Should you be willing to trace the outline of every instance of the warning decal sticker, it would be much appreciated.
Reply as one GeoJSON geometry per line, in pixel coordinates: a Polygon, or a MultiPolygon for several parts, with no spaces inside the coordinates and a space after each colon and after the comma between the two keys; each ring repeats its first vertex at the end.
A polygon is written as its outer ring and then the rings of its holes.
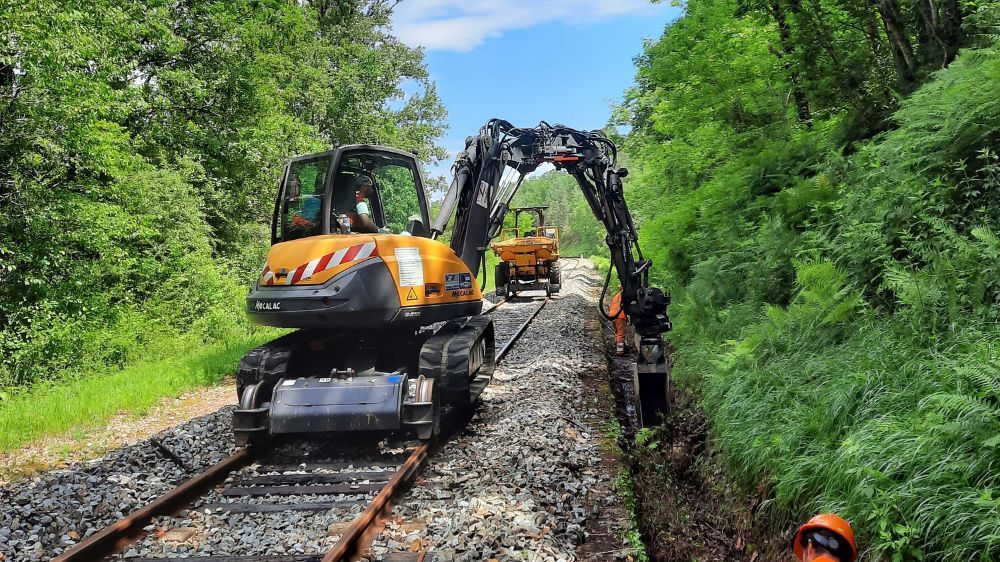
{"type": "Polygon", "coordinates": [[[418,300],[418,297],[416,291],[411,287],[408,294],[406,298],[407,301],[418,300]]]}
{"type": "Polygon", "coordinates": [[[420,286],[424,284],[422,264],[419,248],[415,247],[401,247],[395,249],[395,256],[397,260],[400,286],[420,286]]]}
{"type": "Polygon", "coordinates": [[[489,205],[489,193],[490,185],[485,181],[481,181],[478,192],[476,201],[477,205],[487,209],[489,205]]]}

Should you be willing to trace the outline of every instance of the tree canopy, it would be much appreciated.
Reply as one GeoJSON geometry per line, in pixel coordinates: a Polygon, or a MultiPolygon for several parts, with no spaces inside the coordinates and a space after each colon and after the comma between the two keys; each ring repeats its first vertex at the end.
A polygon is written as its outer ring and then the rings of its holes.
{"type": "Polygon", "coordinates": [[[335,143],[379,143],[414,151],[429,161],[445,154],[436,144],[446,114],[424,67],[422,52],[403,45],[387,30],[392,2],[377,0],[108,1],[68,2],[29,0],[0,7],[0,204],[0,386],[23,384],[73,369],[126,363],[157,338],[194,331],[209,339],[247,328],[239,302],[269,243],[266,233],[281,165],[289,155],[324,149],[335,143]]]}

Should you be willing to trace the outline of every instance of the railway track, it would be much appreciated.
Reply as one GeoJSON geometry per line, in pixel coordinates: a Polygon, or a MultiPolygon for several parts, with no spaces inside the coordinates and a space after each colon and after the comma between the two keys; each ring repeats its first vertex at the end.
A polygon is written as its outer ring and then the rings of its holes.
{"type": "MultiPolygon", "coordinates": [[[[360,439],[355,443],[285,443],[257,458],[244,448],[188,480],[132,514],[95,533],[54,560],[61,562],[91,561],[109,557],[141,562],[168,559],[172,553],[199,562],[329,562],[360,559],[398,498],[410,488],[433,448],[430,443],[396,437],[374,443],[360,439]],[[254,540],[258,545],[268,542],[260,537],[248,537],[235,529],[250,519],[263,524],[283,518],[293,523],[267,531],[298,534],[308,527],[317,535],[321,554],[305,554],[306,546],[266,553],[239,555],[207,555],[216,546],[220,551],[261,550],[241,547],[240,541],[254,540]],[[125,550],[138,541],[156,544],[190,542],[193,536],[197,548],[175,552],[152,552],[156,557],[141,557],[138,550],[125,550]],[[172,527],[168,532],[148,534],[167,525],[172,527]],[[183,518],[173,517],[188,508],[183,518]]],[[[494,316],[497,340],[505,342],[497,350],[498,365],[549,301],[547,298],[499,300],[484,312],[494,316]]],[[[433,557],[417,547],[382,559],[394,562],[430,562],[433,557]]],[[[294,540],[281,542],[299,545],[294,540]]]]}

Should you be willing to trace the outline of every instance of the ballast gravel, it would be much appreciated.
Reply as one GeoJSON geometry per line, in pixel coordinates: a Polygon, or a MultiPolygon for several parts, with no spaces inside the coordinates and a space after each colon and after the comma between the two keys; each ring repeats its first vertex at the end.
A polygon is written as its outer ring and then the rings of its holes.
{"type": "MultiPolygon", "coordinates": [[[[599,416],[595,404],[586,400],[582,376],[607,373],[595,307],[595,274],[589,269],[564,267],[563,290],[532,323],[499,368],[492,383],[485,391],[476,414],[463,432],[453,436],[430,461],[419,483],[393,511],[400,523],[389,523],[371,549],[369,560],[384,560],[393,552],[424,550],[436,560],[525,560],[548,561],[576,560],[579,545],[587,539],[585,529],[588,518],[598,516],[608,496],[594,489],[610,490],[612,475],[600,470],[602,455],[593,422],[599,416]]],[[[607,555],[606,560],[627,556],[627,548],[607,555]]]]}
{"type": "MultiPolygon", "coordinates": [[[[342,532],[361,512],[376,492],[357,494],[334,494],[235,496],[224,496],[216,489],[199,500],[195,506],[182,512],[176,517],[156,517],[146,529],[149,533],[141,540],[124,551],[119,558],[126,560],[133,557],[246,556],[321,554],[331,549],[339,539],[342,532]],[[218,504],[267,504],[296,505],[328,502],[342,505],[319,512],[287,510],[269,513],[235,513],[209,507],[218,504]]],[[[399,462],[405,459],[405,451],[394,442],[371,443],[367,442],[344,443],[339,441],[293,440],[269,452],[265,458],[227,477],[227,487],[247,485],[254,477],[275,474],[318,474],[368,472],[384,472],[391,477],[399,462]],[[330,469],[320,467],[330,463],[345,463],[344,468],[330,469]]]]}
{"type": "Polygon", "coordinates": [[[0,488],[0,560],[19,561],[46,560],[61,553],[103,527],[129,514],[198,472],[233,453],[234,443],[229,430],[232,409],[225,408],[216,413],[198,418],[164,432],[153,438],[163,446],[156,446],[153,440],[145,440],[117,450],[101,458],[64,469],[42,473],[29,479],[0,488]],[[177,457],[172,459],[165,449],[177,457]]]}

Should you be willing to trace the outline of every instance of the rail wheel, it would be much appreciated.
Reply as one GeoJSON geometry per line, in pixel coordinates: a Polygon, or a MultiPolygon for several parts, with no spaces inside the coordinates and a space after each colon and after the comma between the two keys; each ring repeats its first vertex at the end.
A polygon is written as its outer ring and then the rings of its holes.
{"type": "Polygon", "coordinates": [[[270,437],[267,426],[267,410],[262,407],[267,390],[265,381],[244,386],[240,400],[239,407],[234,413],[233,428],[237,444],[255,448],[263,448],[267,446],[270,437]]]}
{"type": "Polygon", "coordinates": [[[419,421],[425,422],[415,426],[415,431],[418,438],[422,440],[429,440],[436,437],[440,434],[441,422],[441,403],[440,392],[436,392],[434,388],[435,379],[425,377],[421,374],[415,382],[416,386],[415,397],[415,401],[420,404],[424,404],[430,406],[425,411],[423,418],[419,421]]]}

